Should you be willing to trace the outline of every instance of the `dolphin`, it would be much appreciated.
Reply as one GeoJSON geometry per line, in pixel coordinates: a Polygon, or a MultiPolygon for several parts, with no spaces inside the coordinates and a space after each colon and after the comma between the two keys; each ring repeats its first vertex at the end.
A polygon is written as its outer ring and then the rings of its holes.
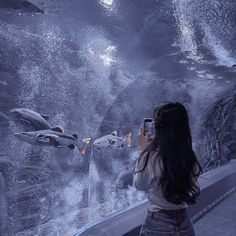
{"type": "Polygon", "coordinates": [[[23,0],[1,0],[0,3],[0,8],[13,10],[15,11],[19,11],[29,13],[44,13],[41,9],[29,1],[23,0]]]}
{"type": "Polygon", "coordinates": [[[18,122],[21,124],[22,124],[26,131],[35,131],[48,129],[52,129],[52,127],[48,122],[49,116],[42,114],[40,114],[36,112],[29,109],[19,108],[15,108],[10,111],[10,113],[14,121],[18,122]]]}
{"type": "Polygon", "coordinates": [[[122,137],[117,136],[117,131],[113,131],[112,133],[104,136],[95,140],[93,144],[95,147],[99,148],[114,147],[118,147],[122,148],[127,147],[131,147],[131,133],[127,134],[126,136],[122,137]]]}
{"type": "Polygon", "coordinates": [[[85,144],[89,144],[90,142],[90,138],[86,138],[81,141],[78,139],[78,135],[76,134],[70,135],[59,132],[49,129],[45,130],[35,131],[29,132],[25,132],[15,133],[14,135],[20,140],[34,145],[45,146],[52,146],[58,148],[67,147],[71,149],[75,149],[77,146],[80,152],[80,153],[85,154],[85,150],[86,148],[85,144]]]}

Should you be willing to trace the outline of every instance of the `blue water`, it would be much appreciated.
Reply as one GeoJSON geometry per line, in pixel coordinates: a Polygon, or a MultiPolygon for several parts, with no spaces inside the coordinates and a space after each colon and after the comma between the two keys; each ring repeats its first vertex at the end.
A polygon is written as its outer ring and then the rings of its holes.
{"type": "Polygon", "coordinates": [[[144,199],[145,195],[130,186],[126,189],[116,190],[116,179],[122,171],[130,170],[136,157],[136,135],[143,118],[151,116],[155,106],[162,102],[176,100],[183,102],[189,112],[195,151],[206,170],[216,167],[234,156],[236,148],[235,140],[234,97],[236,53],[235,36],[235,1],[181,0],[177,1],[107,0],[49,0],[35,0],[31,2],[43,10],[44,14],[35,13],[31,8],[14,9],[13,5],[20,1],[13,1],[11,6],[0,8],[0,130],[1,138],[0,161],[0,195],[1,206],[0,218],[3,223],[0,230],[2,236],[40,235],[55,236],[73,235],[81,227],[108,214],[127,207],[144,199]],[[120,136],[132,132],[132,149],[99,150],[89,149],[84,157],[78,151],[33,146],[16,139],[13,134],[20,130],[13,121],[9,122],[3,114],[7,114],[13,107],[24,107],[49,115],[51,125],[62,125],[67,133],[78,133],[80,138],[86,137],[97,138],[116,130],[120,136]]]}

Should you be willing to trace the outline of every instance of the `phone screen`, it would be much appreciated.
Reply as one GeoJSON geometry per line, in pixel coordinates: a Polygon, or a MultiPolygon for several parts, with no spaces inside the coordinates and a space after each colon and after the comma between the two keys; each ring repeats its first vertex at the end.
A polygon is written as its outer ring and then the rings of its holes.
{"type": "Polygon", "coordinates": [[[153,122],[151,118],[144,118],[144,135],[148,134],[152,136],[153,134],[154,136],[154,127],[153,122]]]}

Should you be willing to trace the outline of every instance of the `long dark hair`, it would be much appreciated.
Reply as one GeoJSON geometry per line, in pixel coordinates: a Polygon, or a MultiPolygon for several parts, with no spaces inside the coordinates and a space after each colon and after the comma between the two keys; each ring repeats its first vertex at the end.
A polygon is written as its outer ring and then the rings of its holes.
{"type": "MultiPolygon", "coordinates": [[[[201,175],[202,169],[198,161],[192,148],[192,139],[189,124],[188,114],[185,108],[181,103],[174,102],[172,103],[168,103],[158,107],[154,110],[155,132],[154,138],[150,144],[146,148],[143,152],[150,154],[151,150],[157,152],[162,162],[162,171],[159,182],[162,188],[164,196],[170,203],[179,204],[183,202],[190,204],[195,203],[197,197],[200,193],[199,187],[193,180],[193,175],[201,175]],[[197,169],[199,173],[194,173],[197,169]]],[[[148,159],[145,162],[143,170],[146,166],[148,159]]]]}

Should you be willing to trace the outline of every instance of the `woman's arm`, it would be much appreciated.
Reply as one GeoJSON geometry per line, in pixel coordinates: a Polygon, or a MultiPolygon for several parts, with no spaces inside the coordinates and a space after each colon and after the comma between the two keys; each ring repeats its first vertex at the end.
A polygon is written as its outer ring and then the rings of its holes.
{"type": "Polygon", "coordinates": [[[133,186],[135,186],[138,190],[143,191],[147,191],[148,187],[149,175],[148,167],[148,163],[145,162],[148,162],[147,155],[147,153],[143,153],[136,161],[135,166],[135,170],[133,180],[133,186]],[[145,165],[145,169],[144,167],[145,165]]]}
{"type": "Polygon", "coordinates": [[[144,133],[144,129],[143,124],[140,128],[138,135],[138,148],[140,155],[135,164],[135,170],[133,180],[133,186],[135,186],[138,190],[145,191],[148,189],[149,172],[148,153],[143,151],[145,148],[150,141],[150,137],[145,135],[144,133]]]}
{"type": "Polygon", "coordinates": [[[200,164],[196,163],[195,164],[192,175],[193,182],[196,183],[201,173],[201,171],[199,167],[199,165],[200,164]]]}

